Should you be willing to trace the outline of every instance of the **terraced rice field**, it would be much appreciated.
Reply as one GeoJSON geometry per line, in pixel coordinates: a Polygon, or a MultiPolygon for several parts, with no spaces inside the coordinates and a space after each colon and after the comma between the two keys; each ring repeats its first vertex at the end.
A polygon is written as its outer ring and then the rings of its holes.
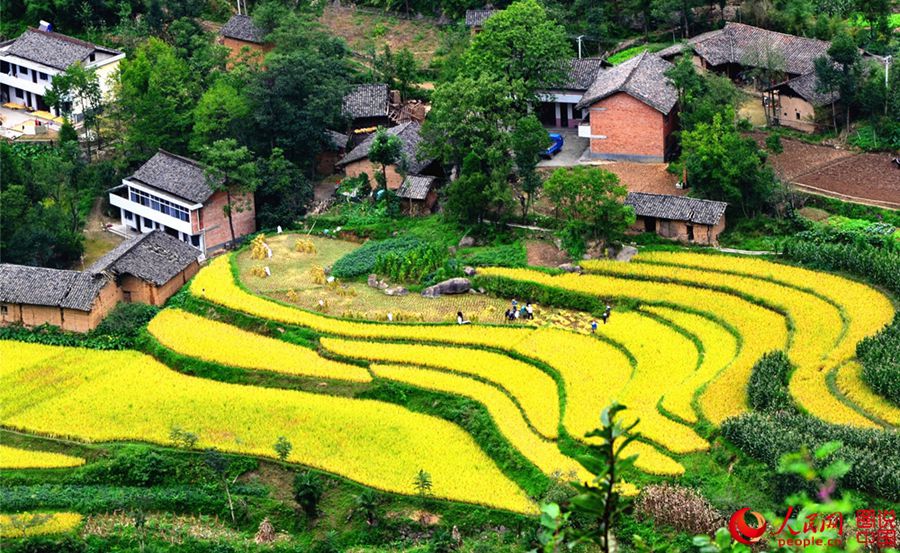
{"type": "MultiPolygon", "coordinates": [[[[855,343],[889,323],[895,311],[889,298],[873,288],[845,278],[754,259],[684,253],[642,253],[631,263],[585,262],[585,275],[553,275],[529,269],[482,268],[480,276],[564,290],[622,305],[625,299],[636,308],[616,310],[594,335],[565,328],[550,321],[521,326],[388,323],[350,320],[305,310],[248,292],[236,281],[229,256],[214,259],[191,283],[189,292],[197,299],[264,320],[307,328],[318,335],[317,343],[296,345],[171,307],[161,312],[148,327],[158,344],[185,357],[241,369],[364,384],[389,382],[468,399],[484,406],[498,433],[528,463],[545,474],[589,479],[590,475],[571,455],[572,443],[589,441],[584,435],[597,426],[600,411],[615,400],[627,406],[621,416],[624,422],[638,421],[639,440],[628,446],[639,470],[652,475],[673,476],[685,473],[684,456],[710,449],[704,429],[747,411],[746,387],[754,364],[767,352],[784,349],[797,368],[789,384],[795,403],[812,415],[833,423],[877,428],[900,424],[900,411],[865,387],[854,359],[855,343]]],[[[536,502],[471,435],[454,423],[381,401],[328,395],[327,391],[304,392],[231,384],[180,374],[144,353],[94,351],[0,342],[0,375],[8,385],[0,391],[2,425],[20,430],[87,441],[130,440],[164,443],[175,425],[198,434],[198,447],[273,457],[272,443],[283,434],[295,445],[287,461],[317,467],[385,491],[412,494],[412,476],[421,468],[431,473],[437,497],[526,513],[536,513],[536,502]]]]}

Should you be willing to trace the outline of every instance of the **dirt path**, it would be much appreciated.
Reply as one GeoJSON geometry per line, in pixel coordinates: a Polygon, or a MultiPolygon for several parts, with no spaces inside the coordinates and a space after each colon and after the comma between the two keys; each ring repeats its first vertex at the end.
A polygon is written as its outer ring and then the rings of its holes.
{"type": "Polygon", "coordinates": [[[118,220],[105,216],[102,211],[103,197],[98,197],[95,201],[89,214],[83,231],[85,240],[84,244],[85,248],[80,265],[72,268],[79,270],[84,270],[125,239],[103,229],[105,223],[118,223],[118,220]]]}

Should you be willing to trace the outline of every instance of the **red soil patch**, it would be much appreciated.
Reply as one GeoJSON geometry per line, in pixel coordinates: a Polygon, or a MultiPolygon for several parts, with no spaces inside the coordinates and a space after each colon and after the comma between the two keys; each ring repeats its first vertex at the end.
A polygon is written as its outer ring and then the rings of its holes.
{"type": "Polygon", "coordinates": [[[529,265],[538,266],[557,267],[561,264],[569,262],[570,259],[566,252],[559,250],[553,243],[540,240],[531,240],[526,242],[527,260],[529,265]]]}
{"type": "Polygon", "coordinates": [[[667,164],[661,163],[611,162],[599,165],[600,168],[607,170],[617,175],[622,183],[630,192],[640,192],[660,194],[681,195],[687,194],[687,190],[679,190],[675,188],[675,183],[679,180],[677,176],[666,171],[667,164]]]}
{"type": "Polygon", "coordinates": [[[806,186],[847,199],[860,199],[895,208],[900,208],[900,168],[891,159],[889,155],[881,154],[860,154],[844,159],[823,167],[811,173],[798,177],[795,182],[802,186],[806,186]]]}

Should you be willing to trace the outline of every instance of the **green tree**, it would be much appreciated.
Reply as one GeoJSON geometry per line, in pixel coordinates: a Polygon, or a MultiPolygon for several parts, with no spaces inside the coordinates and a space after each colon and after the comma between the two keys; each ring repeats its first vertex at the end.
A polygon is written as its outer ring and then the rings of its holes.
{"type": "Polygon", "coordinates": [[[425,141],[422,147],[424,154],[441,160],[455,174],[459,172],[464,159],[472,152],[482,158],[487,166],[497,168],[506,162],[510,146],[508,129],[513,126],[516,120],[512,111],[512,99],[504,82],[485,73],[476,78],[464,76],[435,90],[432,99],[432,108],[422,127],[422,133],[425,141]]]}
{"type": "Polygon", "coordinates": [[[91,152],[92,133],[100,146],[99,119],[103,109],[103,100],[98,76],[94,68],[86,68],[80,63],[75,63],[67,68],[65,72],[55,76],[45,96],[45,100],[66,116],[70,116],[75,111],[81,112],[83,116],[84,127],[87,132],[87,155],[90,160],[91,152]]]}
{"type": "Polygon", "coordinates": [[[517,123],[511,137],[511,143],[521,194],[519,198],[522,210],[523,222],[527,219],[529,209],[534,201],[541,184],[541,179],[536,170],[541,154],[550,144],[549,135],[540,122],[533,114],[520,119],[517,123]]]}
{"type": "Polygon", "coordinates": [[[868,23],[870,28],[870,38],[873,42],[885,44],[889,41],[891,33],[890,23],[889,19],[891,14],[891,4],[890,0],[857,0],[855,7],[863,16],[868,23]]]}
{"type": "Polygon", "coordinates": [[[677,60],[673,67],[665,73],[676,89],[679,101],[679,123],[682,130],[692,130],[698,122],[709,122],[716,113],[724,113],[730,108],[736,111],[741,95],[730,79],[712,74],[701,75],[696,70],[689,55],[684,55],[677,60]]]}
{"type": "Polygon", "coordinates": [[[292,444],[287,438],[283,436],[279,436],[275,443],[273,444],[273,448],[280,461],[284,462],[287,458],[293,448],[292,444]]]}
{"type": "Polygon", "coordinates": [[[161,147],[184,154],[190,134],[194,102],[194,88],[189,69],[186,63],[177,57],[173,48],[155,37],[141,45],[133,56],[120,62],[119,83],[115,114],[124,126],[124,143],[128,159],[137,161],[148,157],[161,147]]]}
{"type": "Polygon", "coordinates": [[[324,492],[324,488],[318,475],[309,471],[304,471],[297,474],[294,479],[293,486],[294,499],[300,505],[307,517],[314,518],[318,513],[318,505],[324,492]]]}
{"type": "Polygon", "coordinates": [[[511,201],[510,188],[508,184],[509,163],[496,165],[492,168],[487,160],[473,151],[464,159],[459,178],[449,184],[446,192],[445,209],[448,217],[462,223],[482,223],[489,214],[502,215],[511,201]]]}
{"type": "Polygon", "coordinates": [[[223,77],[216,80],[210,88],[201,96],[193,114],[193,132],[190,142],[190,149],[195,152],[200,152],[206,146],[218,140],[237,137],[243,134],[243,125],[250,113],[250,105],[245,97],[231,79],[223,77]]]}
{"type": "Polygon", "coordinates": [[[748,217],[759,212],[764,208],[774,186],[775,178],[771,168],[765,164],[766,156],[753,139],[741,136],[733,122],[733,113],[730,109],[724,114],[716,112],[711,123],[698,123],[693,130],[682,133],[682,160],[686,169],[688,183],[699,197],[728,202],[748,217]]]}
{"type": "Polygon", "coordinates": [[[303,174],[296,165],[285,158],[281,148],[275,148],[268,158],[261,158],[257,161],[259,182],[255,195],[255,203],[258,228],[273,228],[279,225],[290,225],[304,214],[313,197],[313,185],[303,174]]]}
{"type": "Polygon", "coordinates": [[[549,89],[559,85],[566,77],[567,67],[566,62],[573,57],[572,49],[563,27],[553,20],[544,7],[535,0],[517,0],[504,10],[495,14],[486,21],[482,31],[473,38],[465,57],[466,70],[471,76],[487,72],[511,86],[508,93],[514,97],[513,107],[519,115],[525,115],[529,106],[537,101],[537,92],[542,89],[549,89]]]}
{"type": "Polygon", "coordinates": [[[393,89],[397,89],[403,101],[409,99],[415,83],[419,82],[419,65],[413,53],[407,48],[403,48],[395,54],[386,43],[382,55],[376,56],[375,67],[379,74],[382,81],[388,84],[393,89]]]}
{"type": "Polygon", "coordinates": [[[204,148],[202,152],[202,159],[206,167],[206,180],[214,192],[226,192],[226,202],[223,206],[223,212],[228,218],[232,247],[236,239],[233,221],[233,214],[241,212],[248,208],[259,181],[258,176],[258,169],[250,151],[244,146],[239,147],[236,140],[232,139],[217,140],[211,145],[204,148]]]}
{"type": "Polygon", "coordinates": [[[431,494],[432,486],[432,482],[430,474],[423,469],[420,469],[415,476],[413,480],[413,485],[417,493],[421,498],[431,494]]]}
{"type": "Polygon", "coordinates": [[[229,475],[230,459],[217,451],[210,449],[205,451],[203,458],[205,465],[215,474],[222,485],[225,492],[229,508],[232,523],[236,523],[233,500],[230,491],[229,475]]]}
{"type": "Polygon", "coordinates": [[[383,191],[387,191],[387,175],[386,170],[388,165],[396,164],[400,160],[402,153],[402,141],[394,134],[390,133],[382,127],[379,127],[374,134],[371,144],[368,157],[372,163],[376,163],[380,165],[380,173],[374,175],[378,185],[383,191]]]}
{"type": "Polygon", "coordinates": [[[73,143],[77,144],[79,139],[77,132],[73,126],[68,119],[65,119],[63,123],[59,132],[59,139],[60,143],[73,143]]]}
{"type": "MultiPolygon", "coordinates": [[[[211,33],[204,30],[193,16],[186,16],[177,19],[170,24],[167,31],[177,57],[186,63],[191,73],[202,88],[207,89],[224,72],[228,53],[227,48],[218,44],[211,33]]],[[[173,0],[168,0],[170,7],[173,0]]]]}
{"type": "Polygon", "coordinates": [[[578,236],[583,240],[587,238],[597,238],[607,240],[618,238],[636,219],[632,208],[623,204],[627,191],[615,174],[600,168],[581,166],[572,167],[558,169],[544,182],[544,191],[556,208],[561,216],[568,234],[578,236]]]}
{"type": "Polygon", "coordinates": [[[862,72],[861,55],[857,46],[852,37],[846,33],[841,33],[835,37],[827,52],[827,56],[815,60],[815,70],[820,82],[820,90],[824,92],[830,92],[836,89],[840,96],[845,112],[845,128],[848,133],[850,129],[850,113],[857,100],[857,94],[862,78],[862,72]]]}

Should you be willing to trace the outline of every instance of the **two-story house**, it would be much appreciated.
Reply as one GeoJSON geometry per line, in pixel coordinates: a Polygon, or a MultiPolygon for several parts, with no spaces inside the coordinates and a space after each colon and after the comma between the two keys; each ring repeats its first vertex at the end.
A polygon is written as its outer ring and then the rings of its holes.
{"type": "MultiPolygon", "coordinates": [[[[122,224],[135,231],[145,233],[157,229],[190,244],[205,254],[227,246],[232,240],[230,224],[224,208],[228,203],[228,193],[224,190],[215,190],[210,185],[204,166],[196,161],[161,150],[131,175],[122,180],[122,184],[110,191],[110,204],[120,209],[122,224]]],[[[237,239],[255,231],[255,209],[253,193],[231,195],[233,235],[237,239]]]]}
{"type": "MultiPolygon", "coordinates": [[[[60,115],[56,108],[47,104],[45,97],[54,77],[78,62],[87,68],[95,70],[102,93],[106,97],[112,92],[111,76],[117,71],[119,62],[126,57],[124,53],[47,30],[29,29],[17,38],[0,44],[0,97],[2,103],[11,102],[35,110],[49,111],[55,115],[60,115]]],[[[74,104],[71,110],[75,122],[79,122],[83,107],[74,104]]]]}

